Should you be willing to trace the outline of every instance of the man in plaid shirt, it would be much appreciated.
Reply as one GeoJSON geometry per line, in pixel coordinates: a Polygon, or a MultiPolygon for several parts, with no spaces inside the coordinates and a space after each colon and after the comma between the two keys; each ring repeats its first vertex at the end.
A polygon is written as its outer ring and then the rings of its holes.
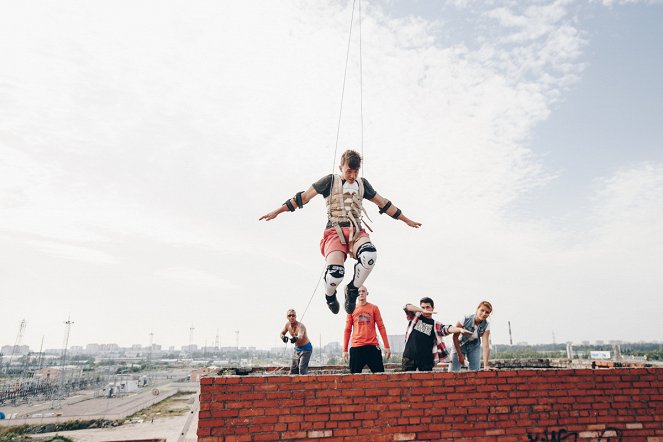
{"type": "Polygon", "coordinates": [[[405,305],[404,310],[409,321],[406,333],[406,343],[402,360],[402,371],[431,371],[437,362],[445,359],[449,354],[442,338],[449,334],[458,333],[467,334],[472,333],[462,328],[450,325],[445,325],[432,319],[432,314],[435,314],[433,300],[427,296],[420,300],[420,307],[410,304],[405,305]]]}

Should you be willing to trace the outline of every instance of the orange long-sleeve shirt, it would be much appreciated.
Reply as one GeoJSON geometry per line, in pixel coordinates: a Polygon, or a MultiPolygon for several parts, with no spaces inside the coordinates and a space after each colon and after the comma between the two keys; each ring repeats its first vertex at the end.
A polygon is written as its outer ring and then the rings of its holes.
{"type": "Polygon", "coordinates": [[[346,324],[344,334],[344,342],[343,351],[347,353],[351,334],[352,334],[352,347],[357,347],[369,345],[379,345],[376,332],[376,325],[379,331],[386,349],[390,348],[386,330],[378,306],[367,303],[363,306],[358,304],[352,314],[347,314],[346,324]]]}

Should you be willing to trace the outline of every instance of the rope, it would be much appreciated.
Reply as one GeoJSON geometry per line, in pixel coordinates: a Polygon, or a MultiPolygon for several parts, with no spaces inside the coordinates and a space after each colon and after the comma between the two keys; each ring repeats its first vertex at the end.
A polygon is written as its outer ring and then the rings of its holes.
{"type": "MultiPolygon", "coordinates": [[[[361,145],[361,155],[365,166],[364,149],[363,150],[364,143],[364,137],[363,114],[363,80],[362,45],[362,23],[361,4],[361,0],[359,0],[359,50],[360,90],[360,123],[361,145]]],[[[363,168],[362,170],[362,177],[363,175],[363,168]]]]}
{"type": "Polygon", "coordinates": [[[326,263],[325,265],[322,272],[320,276],[317,280],[317,283],[314,289],[302,316],[301,315],[300,320],[302,320],[307,312],[313,298],[320,284],[320,282],[324,273],[326,269],[326,263]]]}
{"type": "MultiPolygon", "coordinates": [[[[353,0],[353,4],[347,48],[346,53],[346,57],[344,73],[342,87],[340,104],[336,138],[335,147],[333,158],[332,169],[332,174],[334,173],[335,159],[337,154],[339,137],[340,133],[341,120],[343,105],[345,87],[346,81],[350,47],[352,33],[352,29],[354,20],[355,5],[358,0],[353,0]]],[[[362,148],[363,151],[363,145],[362,148]]]]}

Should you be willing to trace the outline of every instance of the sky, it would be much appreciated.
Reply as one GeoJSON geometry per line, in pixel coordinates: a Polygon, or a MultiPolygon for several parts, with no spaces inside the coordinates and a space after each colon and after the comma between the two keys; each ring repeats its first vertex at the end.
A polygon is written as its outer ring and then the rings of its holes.
{"type": "Polygon", "coordinates": [[[345,317],[328,312],[319,280],[325,266],[318,247],[326,219],[323,197],[314,198],[305,208],[265,223],[257,219],[323,176],[337,170],[340,153],[351,146],[363,153],[362,174],[377,191],[423,227],[414,229],[378,213],[377,207],[366,201],[379,260],[367,281],[368,300],[379,306],[389,334],[403,334],[407,325],[401,307],[428,295],[435,300],[438,321],[454,323],[486,299],[493,304],[492,343],[508,344],[510,322],[514,342],[661,341],[663,306],[663,62],[662,1],[532,1],[417,0],[333,1],[160,2],[155,0],[100,2],[63,1],[0,2],[0,344],[14,344],[21,320],[28,321],[21,342],[33,348],[62,348],[67,318],[73,321],[68,344],[108,343],[149,345],[150,339],[163,346],[196,344],[230,346],[277,347],[287,308],[296,308],[315,345],[342,340],[345,317]]]}

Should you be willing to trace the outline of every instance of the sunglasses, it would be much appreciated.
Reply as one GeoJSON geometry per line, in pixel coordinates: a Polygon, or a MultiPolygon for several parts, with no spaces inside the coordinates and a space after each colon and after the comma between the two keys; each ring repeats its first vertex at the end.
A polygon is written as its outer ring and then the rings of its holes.
{"type": "Polygon", "coordinates": [[[294,314],[288,314],[287,317],[296,317],[296,315],[294,314]]]}

